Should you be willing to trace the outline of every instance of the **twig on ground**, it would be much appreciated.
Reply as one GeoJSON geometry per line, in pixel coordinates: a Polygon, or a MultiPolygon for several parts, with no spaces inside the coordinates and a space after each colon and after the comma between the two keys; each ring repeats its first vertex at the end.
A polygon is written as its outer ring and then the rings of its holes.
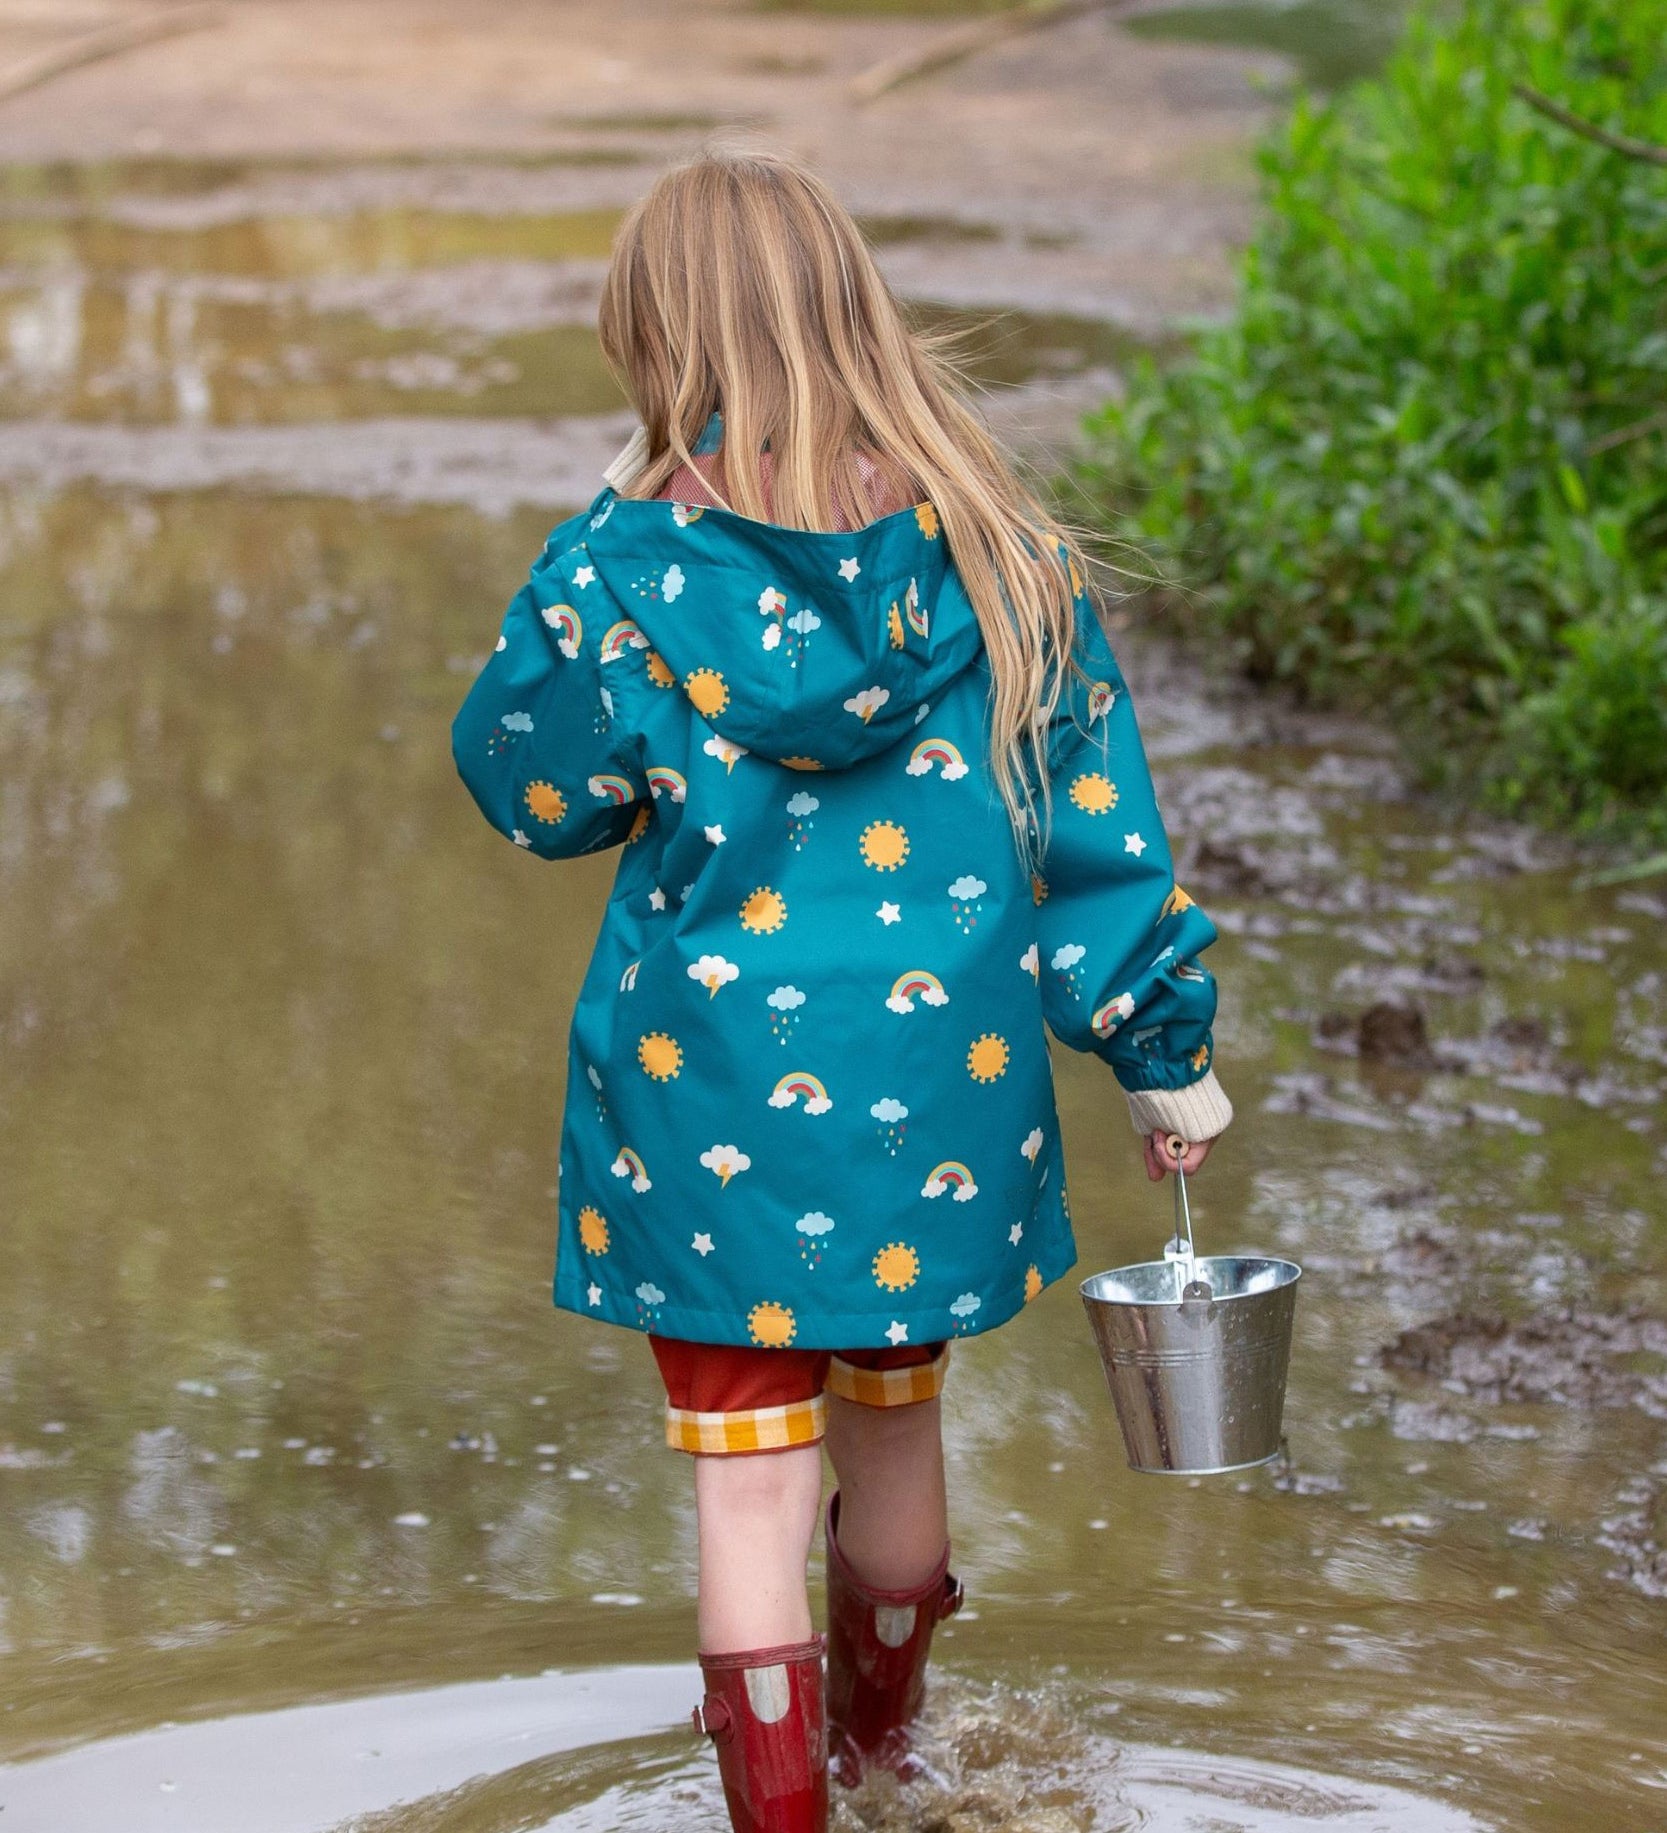
{"type": "Polygon", "coordinates": [[[1570,131],[1627,158],[1667,167],[1667,147],[1615,132],[1575,113],[1525,81],[1515,81],[1512,85],[1513,93],[1541,114],[1570,131]]]}
{"type": "Polygon", "coordinates": [[[69,72],[163,40],[219,23],[222,15],[216,6],[189,5],[96,28],[44,49],[0,72],[0,103],[38,87],[69,72]]]}
{"type": "Polygon", "coordinates": [[[907,83],[935,74],[1011,37],[1058,24],[1092,12],[1126,10],[1117,0],[1029,0],[990,17],[940,35],[922,48],[882,61],[861,73],[850,85],[851,98],[860,104],[872,101],[907,83]]]}

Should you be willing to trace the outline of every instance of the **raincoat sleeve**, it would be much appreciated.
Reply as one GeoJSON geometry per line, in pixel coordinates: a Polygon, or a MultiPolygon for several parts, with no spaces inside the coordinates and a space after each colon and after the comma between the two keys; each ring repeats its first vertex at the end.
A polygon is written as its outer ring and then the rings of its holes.
{"type": "Polygon", "coordinates": [[[452,723],[453,755],[460,774],[489,823],[515,842],[546,858],[569,857],[622,843],[642,814],[650,793],[634,740],[617,718],[598,647],[602,614],[585,615],[586,592],[601,607],[599,587],[578,582],[588,570],[582,548],[563,553],[563,529],[558,529],[508,610],[496,648],[452,723]]]}
{"type": "Polygon", "coordinates": [[[1086,678],[1072,674],[1050,734],[1049,770],[1053,813],[1039,877],[1039,971],[1048,1023],[1062,1043],[1103,1057],[1126,1093],[1136,1132],[1164,1129],[1196,1142],[1219,1134],[1232,1119],[1232,1107],[1214,1075],[1211,1028],[1217,1004],[1215,980],[1196,960],[1217,934],[1211,921],[1175,883],[1171,855],[1127,687],[1091,604],[1081,595],[1077,603],[1077,657],[1086,678]]]}

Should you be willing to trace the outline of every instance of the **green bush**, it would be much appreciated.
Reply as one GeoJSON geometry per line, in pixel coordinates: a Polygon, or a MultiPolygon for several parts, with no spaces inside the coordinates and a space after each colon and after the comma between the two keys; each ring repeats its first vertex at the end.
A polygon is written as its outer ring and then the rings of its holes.
{"type": "Polygon", "coordinates": [[[1203,333],[1179,362],[1143,364],[1124,399],[1092,418],[1084,479],[1108,530],[1151,554],[1178,615],[1230,646],[1239,666],[1319,700],[1363,700],[1391,709],[1433,773],[1483,782],[1498,801],[1555,819],[1667,828],[1667,167],[1615,151],[1551,119],[1512,89],[1523,82],[1608,133],[1667,143],[1667,0],[1463,0],[1416,17],[1387,71],[1326,105],[1304,99],[1261,153],[1262,206],[1232,322],[1203,333]]]}

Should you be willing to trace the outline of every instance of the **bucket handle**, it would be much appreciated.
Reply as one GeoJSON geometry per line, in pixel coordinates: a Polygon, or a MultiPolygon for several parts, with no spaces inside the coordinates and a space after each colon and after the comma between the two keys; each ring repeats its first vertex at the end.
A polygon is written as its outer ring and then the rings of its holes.
{"type": "Polygon", "coordinates": [[[1174,1231],[1175,1258],[1184,1258],[1190,1264],[1195,1258],[1193,1235],[1183,1162],[1187,1144],[1178,1134],[1170,1134],[1165,1141],[1166,1149],[1173,1155],[1175,1178],[1174,1203],[1175,1220],[1174,1231]],[[1185,1247],[1182,1254],[1183,1230],[1185,1247]]]}

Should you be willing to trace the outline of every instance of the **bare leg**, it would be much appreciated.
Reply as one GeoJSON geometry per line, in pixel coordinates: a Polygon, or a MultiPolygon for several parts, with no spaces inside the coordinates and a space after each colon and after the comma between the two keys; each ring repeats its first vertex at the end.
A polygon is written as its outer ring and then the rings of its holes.
{"type": "Polygon", "coordinates": [[[813,1634],[806,1590],[806,1564],[820,1506],[822,1479],[820,1446],[813,1445],[767,1454],[697,1457],[694,1461],[699,1544],[699,1644],[702,1654],[732,1653],[806,1642],[813,1634]]]}
{"type": "Polygon", "coordinates": [[[827,1446],[840,1487],[839,1547],[850,1566],[864,1583],[879,1590],[906,1590],[927,1581],[942,1560],[948,1537],[946,1490],[941,1433],[941,1402],[936,1398],[901,1407],[873,1408],[830,1394],[827,1399],[827,1446]]]}

